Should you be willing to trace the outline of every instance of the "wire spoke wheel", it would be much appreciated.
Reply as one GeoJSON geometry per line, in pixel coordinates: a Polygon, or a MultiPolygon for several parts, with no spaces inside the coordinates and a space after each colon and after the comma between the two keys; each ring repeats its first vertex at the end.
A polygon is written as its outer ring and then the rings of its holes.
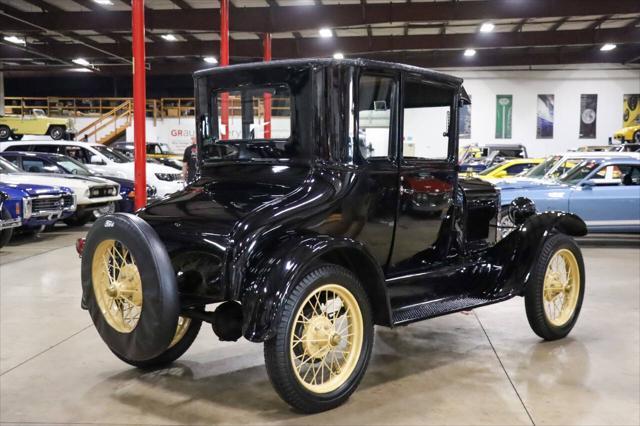
{"type": "Polygon", "coordinates": [[[142,311],[143,295],[141,277],[135,261],[128,248],[120,241],[110,239],[102,241],[97,247],[92,261],[92,276],[93,288],[97,303],[104,318],[111,327],[122,333],[130,333],[137,327],[142,311]]]}
{"type": "Polygon", "coordinates": [[[559,327],[563,326],[571,320],[575,311],[577,305],[580,292],[580,272],[576,258],[570,250],[566,249],[561,249],[556,252],[549,262],[545,273],[542,296],[545,315],[551,324],[559,327]]]}
{"type": "Polygon", "coordinates": [[[363,336],[363,323],[362,314],[355,298],[346,288],[336,284],[327,284],[316,289],[304,300],[295,316],[290,342],[291,362],[297,379],[302,386],[313,393],[328,393],[337,389],[347,381],[356,367],[361,352],[363,336]]]}
{"type": "Polygon", "coordinates": [[[173,347],[184,338],[191,324],[191,319],[187,317],[180,316],[178,319],[178,323],[175,334],[169,346],[169,349],[173,347]]]}

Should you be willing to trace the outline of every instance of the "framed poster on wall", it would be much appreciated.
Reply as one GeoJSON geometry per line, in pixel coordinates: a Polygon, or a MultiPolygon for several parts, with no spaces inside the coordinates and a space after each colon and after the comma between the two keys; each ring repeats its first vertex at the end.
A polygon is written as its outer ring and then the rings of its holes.
{"type": "Polygon", "coordinates": [[[542,94],[538,95],[537,104],[537,139],[552,139],[554,135],[554,94],[542,94]]]}
{"type": "Polygon", "coordinates": [[[513,95],[496,95],[496,139],[511,139],[512,135],[512,119],[513,99],[513,95]]]}
{"type": "MultiPolygon", "coordinates": [[[[464,139],[471,139],[471,104],[467,105],[463,105],[459,110],[459,138],[464,139]]],[[[471,95],[469,95],[469,99],[471,100],[471,95]]]]}
{"type": "Polygon", "coordinates": [[[597,107],[597,94],[581,94],[580,113],[580,133],[579,137],[582,139],[596,139],[597,107]]]}
{"type": "Polygon", "coordinates": [[[623,98],[623,123],[622,127],[627,127],[636,126],[640,125],[640,94],[625,94],[623,98]]]}

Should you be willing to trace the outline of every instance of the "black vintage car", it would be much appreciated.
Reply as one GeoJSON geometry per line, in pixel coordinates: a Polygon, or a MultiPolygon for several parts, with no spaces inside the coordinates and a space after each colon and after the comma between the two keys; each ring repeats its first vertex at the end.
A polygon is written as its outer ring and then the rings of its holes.
{"type": "Polygon", "coordinates": [[[350,396],[364,375],[373,346],[374,325],[392,327],[524,296],[527,317],[534,332],[548,341],[565,337],[576,323],[584,293],[585,274],[581,252],[571,237],[586,234],[586,226],[577,216],[556,212],[535,213],[535,206],[526,199],[516,199],[508,212],[516,228],[501,240],[499,236],[500,192],[487,182],[458,179],[458,110],[469,101],[460,79],[421,68],[373,61],[316,59],[237,65],[195,73],[199,167],[197,180],[182,191],[153,203],[135,215],[118,213],[98,219],[79,248],[82,253],[82,306],[89,310],[95,326],[110,349],[125,362],[143,368],[161,367],[180,357],[191,346],[203,322],[210,323],[220,339],[263,342],[267,372],[277,392],[285,401],[302,412],[317,412],[338,406],[350,396]],[[424,177],[444,195],[432,199],[428,212],[402,208],[415,198],[415,189],[404,183],[424,177]],[[272,106],[272,119],[264,121],[264,101],[272,106]],[[214,312],[205,308],[219,303],[214,312]]]}

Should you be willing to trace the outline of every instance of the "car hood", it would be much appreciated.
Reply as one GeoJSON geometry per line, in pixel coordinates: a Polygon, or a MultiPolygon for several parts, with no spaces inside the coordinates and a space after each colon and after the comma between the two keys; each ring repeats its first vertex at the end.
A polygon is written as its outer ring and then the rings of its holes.
{"type": "Polygon", "coordinates": [[[502,190],[519,189],[523,189],[541,187],[547,187],[550,185],[558,185],[555,181],[543,179],[538,179],[522,177],[517,178],[509,178],[492,181],[494,185],[502,190]]]}
{"type": "Polygon", "coordinates": [[[36,173],[14,173],[3,175],[3,181],[14,183],[25,183],[30,184],[62,186],[71,188],[76,192],[82,193],[90,187],[101,186],[109,181],[102,180],[102,182],[92,179],[100,179],[98,178],[87,178],[75,176],[67,177],[67,175],[60,175],[36,173]]]}
{"type": "Polygon", "coordinates": [[[8,175],[3,175],[3,182],[0,187],[0,191],[5,192],[13,199],[20,198],[28,195],[32,197],[42,195],[46,195],[66,193],[71,191],[67,188],[62,188],[55,186],[50,186],[27,183],[9,183],[4,179],[8,175]]]}

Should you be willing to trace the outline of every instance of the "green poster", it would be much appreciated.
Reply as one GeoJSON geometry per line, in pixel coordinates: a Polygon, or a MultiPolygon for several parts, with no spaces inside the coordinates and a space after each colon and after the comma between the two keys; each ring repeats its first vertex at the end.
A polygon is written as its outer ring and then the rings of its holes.
{"type": "Polygon", "coordinates": [[[511,139],[512,135],[512,119],[513,95],[496,95],[496,139],[511,139]]]}

